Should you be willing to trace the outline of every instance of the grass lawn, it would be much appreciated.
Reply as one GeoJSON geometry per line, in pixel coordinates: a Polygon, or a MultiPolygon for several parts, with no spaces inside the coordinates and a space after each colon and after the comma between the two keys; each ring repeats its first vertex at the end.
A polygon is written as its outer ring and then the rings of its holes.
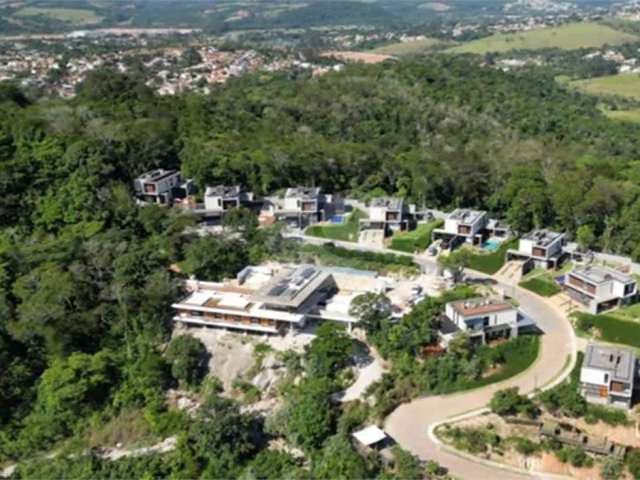
{"type": "Polygon", "coordinates": [[[470,53],[483,54],[489,52],[504,52],[519,49],[527,49],[558,48],[562,49],[595,48],[600,47],[605,44],[616,45],[637,41],[638,37],[624,32],[618,31],[610,27],[591,22],[582,22],[569,24],[558,27],[538,29],[529,31],[504,34],[500,33],[466,43],[446,50],[452,53],[470,53]]]}
{"type": "Polygon", "coordinates": [[[640,303],[616,309],[608,313],[608,315],[618,318],[622,320],[633,321],[640,322],[640,303]]]}
{"type": "Polygon", "coordinates": [[[523,335],[498,348],[502,348],[505,361],[502,367],[494,373],[486,377],[475,380],[464,385],[464,390],[472,389],[503,381],[519,374],[524,371],[532,365],[538,357],[540,345],[540,340],[538,336],[532,335],[523,335]]]}
{"type": "Polygon", "coordinates": [[[596,333],[599,339],[606,342],[627,345],[636,348],[640,348],[640,327],[637,322],[623,320],[611,314],[595,315],[580,312],[575,314],[576,320],[575,325],[577,332],[589,335],[596,333]]]}
{"type": "Polygon", "coordinates": [[[430,245],[432,237],[432,233],[434,229],[439,227],[443,224],[443,220],[437,220],[424,224],[420,224],[415,230],[408,232],[397,232],[391,239],[390,249],[411,253],[424,250],[430,245]]]}
{"type": "Polygon", "coordinates": [[[368,217],[365,213],[360,210],[354,210],[347,218],[343,224],[332,224],[314,225],[308,228],[305,232],[306,235],[342,241],[346,241],[357,242],[358,238],[358,228],[359,220],[368,217]]]}
{"type": "Polygon", "coordinates": [[[611,119],[619,121],[624,121],[637,123],[640,122],[640,108],[635,109],[625,110],[615,110],[617,111],[610,110],[606,110],[604,113],[611,119]]]}
{"type": "MultiPolygon", "coordinates": [[[[631,73],[620,74],[598,77],[591,79],[570,81],[568,85],[591,95],[615,95],[640,100],[640,75],[631,73]]],[[[611,112],[611,114],[619,114],[622,112],[611,112]]],[[[631,118],[634,118],[634,114],[630,113],[631,118]]]]}
{"type": "Polygon", "coordinates": [[[25,17],[38,16],[43,16],[55,20],[77,24],[97,23],[102,19],[95,12],[91,10],[67,8],[49,8],[25,7],[15,12],[15,16],[25,17]]]}
{"type": "Polygon", "coordinates": [[[403,56],[422,52],[444,43],[443,41],[433,38],[425,38],[427,39],[404,42],[399,42],[386,45],[370,50],[369,53],[403,56]]]}
{"type": "Polygon", "coordinates": [[[561,289],[555,282],[551,276],[541,275],[521,282],[520,281],[519,286],[544,297],[549,297],[560,293],[561,289]]]}
{"type": "Polygon", "coordinates": [[[494,274],[500,270],[505,262],[506,251],[511,248],[516,248],[519,239],[513,239],[508,241],[503,242],[498,249],[493,252],[485,254],[478,253],[471,255],[468,267],[471,269],[485,273],[490,275],[494,274]]]}

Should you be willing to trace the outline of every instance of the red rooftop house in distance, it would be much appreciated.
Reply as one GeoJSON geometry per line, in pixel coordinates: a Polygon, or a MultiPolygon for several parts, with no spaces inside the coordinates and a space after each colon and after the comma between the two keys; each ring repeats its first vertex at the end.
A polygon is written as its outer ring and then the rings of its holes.
{"type": "Polygon", "coordinates": [[[519,312],[513,305],[502,300],[481,297],[471,299],[461,300],[447,303],[445,307],[445,314],[440,321],[440,332],[441,342],[445,347],[459,331],[467,332],[472,339],[483,343],[496,338],[514,338],[518,336],[519,312]]]}

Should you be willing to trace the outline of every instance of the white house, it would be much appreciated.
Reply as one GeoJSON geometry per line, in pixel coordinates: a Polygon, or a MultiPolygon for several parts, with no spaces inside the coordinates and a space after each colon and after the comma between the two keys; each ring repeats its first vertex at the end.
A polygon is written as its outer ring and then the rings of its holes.
{"type": "Polygon", "coordinates": [[[314,187],[298,187],[294,188],[288,188],[283,199],[272,199],[275,206],[274,213],[275,218],[286,222],[290,225],[300,228],[304,228],[309,225],[316,223],[325,219],[327,215],[326,211],[332,200],[332,196],[322,194],[320,188],[314,187]]]}
{"type": "Polygon", "coordinates": [[[453,239],[458,238],[463,239],[465,243],[478,244],[482,243],[484,233],[488,221],[487,212],[483,211],[467,209],[456,209],[445,218],[445,222],[443,228],[434,230],[434,237],[439,238],[449,238],[453,239]]]}
{"type": "Polygon", "coordinates": [[[178,199],[183,199],[192,194],[194,189],[193,181],[189,179],[183,181],[180,172],[176,170],[171,170],[157,169],[143,174],[134,180],[134,189],[137,200],[147,203],[171,204],[178,199]]]}
{"type": "Polygon", "coordinates": [[[519,314],[517,309],[511,304],[501,300],[481,297],[477,298],[461,300],[447,303],[445,307],[445,317],[441,323],[441,338],[446,346],[457,332],[462,331],[466,332],[474,339],[480,339],[483,343],[488,340],[499,337],[514,338],[518,336],[518,326],[519,314]]]}
{"type": "Polygon", "coordinates": [[[631,408],[636,372],[636,356],[632,351],[598,344],[590,343],[586,349],[583,363],[580,374],[580,387],[581,393],[588,402],[626,408],[631,408]]]}
{"type": "Polygon", "coordinates": [[[519,241],[518,249],[511,249],[507,251],[507,256],[508,260],[515,259],[531,261],[533,267],[546,269],[558,267],[564,254],[563,248],[565,241],[565,234],[546,230],[535,230],[521,237],[519,241]]]}
{"type": "Polygon", "coordinates": [[[567,275],[564,283],[565,291],[574,299],[585,306],[592,313],[599,313],[618,306],[632,303],[637,297],[637,287],[635,279],[629,275],[607,267],[589,266],[576,268],[567,275]]]}
{"type": "Polygon", "coordinates": [[[231,186],[220,185],[216,186],[210,186],[206,188],[204,197],[205,209],[208,212],[224,214],[232,209],[251,204],[253,200],[253,193],[242,191],[239,185],[231,186]]]}
{"type": "Polygon", "coordinates": [[[415,212],[415,205],[406,205],[402,198],[384,197],[379,197],[371,200],[368,207],[368,219],[360,219],[360,229],[366,229],[383,230],[386,236],[398,231],[402,231],[411,229],[413,222],[413,215],[415,212]]]}

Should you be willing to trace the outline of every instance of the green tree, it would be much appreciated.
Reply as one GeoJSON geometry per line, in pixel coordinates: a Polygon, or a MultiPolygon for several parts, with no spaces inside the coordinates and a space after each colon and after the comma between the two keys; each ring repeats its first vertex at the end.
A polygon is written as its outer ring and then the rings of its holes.
{"type": "Polygon", "coordinates": [[[180,381],[181,386],[193,387],[197,387],[201,382],[208,372],[208,363],[209,355],[205,346],[200,340],[190,335],[184,334],[174,338],[169,345],[166,354],[167,360],[171,366],[171,372],[174,378],[180,381]]]}
{"type": "Polygon", "coordinates": [[[325,439],[333,433],[335,426],[335,411],[331,401],[333,390],[332,382],[325,378],[319,377],[304,380],[298,387],[286,404],[283,417],[286,422],[285,430],[289,439],[293,444],[308,450],[312,450],[320,448],[325,439]]]}
{"type": "Polygon", "coordinates": [[[339,371],[347,366],[351,360],[354,348],[353,341],[347,334],[342,326],[329,322],[324,322],[316,329],[316,336],[313,340],[305,349],[305,361],[307,365],[307,370],[310,376],[333,378],[339,371]]]}
{"type": "Polygon", "coordinates": [[[226,239],[219,236],[206,236],[194,240],[186,247],[185,256],[182,267],[185,272],[201,280],[216,281],[235,276],[247,264],[248,254],[244,244],[240,240],[226,239]]]}
{"type": "Polygon", "coordinates": [[[345,480],[370,478],[366,463],[359,454],[355,452],[348,439],[341,436],[335,436],[328,439],[323,447],[314,458],[312,464],[312,474],[314,478],[326,480],[333,479],[345,480]]]}
{"type": "Polygon", "coordinates": [[[256,214],[247,208],[239,207],[231,210],[225,214],[223,223],[225,227],[234,232],[238,232],[248,239],[252,239],[257,231],[258,225],[258,220],[256,214]]]}
{"type": "Polygon", "coordinates": [[[392,304],[388,297],[383,293],[368,292],[357,296],[352,300],[349,311],[350,315],[358,319],[358,326],[364,329],[368,335],[372,335],[381,330],[383,322],[388,321],[391,315],[391,310],[392,304]]]}
{"type": "Polygon", "coordinates": [[[519,389],[516,387],[496,391],[489,404],[489,406],[493,412],[501,416],[510,415],[514,415],[522,413],[532,417],[535,413],[535,407],[532,401],[525,396],[519,394],[519,389]]]}
{"type": "Polygon", "coordinates": [[[440,255],[438,258],[438,265],[443,269],[449,272],[454,282],[457,283],[462,280],[465,268],[469,267],[470,258],[471,254],[467,248],[463,247],[447,255],[440,255]]]}
{"type": "Polygon", "coordinates": [[[601,475],[604,480],[617,480],[621,478],[623,473],[623,464],[621,460],[613,457],[607,457],[601,467],[601,475]]]}
{"type": "Polygon", "coordinates": [[[419,459],[409,452],[396,445],[392,449],[394,460],[394,473],[397,478],[409,480],[422,480],[425,476],[425,471],[419,459]]]}
{"type": "Polygon", "coordinates": [[[576,233],[576,240],[578,244],[583,251],[587,251],[591,247],[594,245],[596,238],[590,226],[586,224],[579,226],[576,233]]]}
{"type": "Polygon", "coordinates": [[[625,462],[628,469],[631,474],[635,480],[640,480],[640,450],[636,449],[632,449],[632,450],[628,452],[625,458],[625,462]]]}

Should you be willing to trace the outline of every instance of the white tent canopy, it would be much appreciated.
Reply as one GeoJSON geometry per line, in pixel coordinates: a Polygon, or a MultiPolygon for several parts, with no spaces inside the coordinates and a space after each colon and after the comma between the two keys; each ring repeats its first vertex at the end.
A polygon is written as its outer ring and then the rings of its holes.
{"type": "Polygon", "coordinates": [[[374,425],[365,428],[352,434],[360,443],[368,447],[376,444],[386,439],[387,435],[381,429],[374,425]]]}

